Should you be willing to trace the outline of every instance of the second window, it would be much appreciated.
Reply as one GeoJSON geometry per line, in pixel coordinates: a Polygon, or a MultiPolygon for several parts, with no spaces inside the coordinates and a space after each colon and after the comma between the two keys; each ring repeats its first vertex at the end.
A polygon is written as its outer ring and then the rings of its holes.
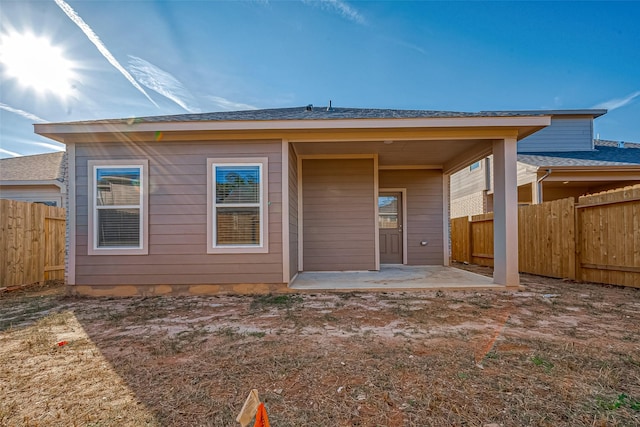
{"type": "Polygon", "coordinates": [[[266,159],[249,159],[245,162],[240,162],[233,159],[209,159],[210,185],[210,237],[209,252],[254,252],[250,249],[260,249],[265,248],[265,237],[266,211],[264,201],[264,177],[266,165],[266,159]]]}

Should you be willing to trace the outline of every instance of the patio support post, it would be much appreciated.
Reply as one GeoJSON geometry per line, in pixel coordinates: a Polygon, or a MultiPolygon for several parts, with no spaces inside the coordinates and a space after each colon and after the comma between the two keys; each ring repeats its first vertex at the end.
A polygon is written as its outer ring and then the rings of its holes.
{"type": "Polygon", "coordinates": [[[442,263],[446,266],[450,266],[451,262],[451,253],[450,230],[450,174],[444,173],[443,176],[443,243],[444,241],[443,250],[444,258],[442,263]]]}
{"type": "Polygon", "coordinates": [[[517,187],[517,138],[506,138],[494,141],[493,145],[494,167],[494,270],[493,279],[494,283],[511,287],[516,287],[520,284],[518,269],[518,220],[517,187]]]}

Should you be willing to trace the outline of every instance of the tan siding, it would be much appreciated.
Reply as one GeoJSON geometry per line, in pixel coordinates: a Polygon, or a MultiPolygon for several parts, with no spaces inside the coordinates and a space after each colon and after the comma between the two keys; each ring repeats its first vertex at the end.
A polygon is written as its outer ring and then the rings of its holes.
{"type": "Polygon", "coordinates": [[[442,265],[444,256],[443,251],[443,183],[442,172],[434,170],[380,170],[379,175],[379,185],[380,189],[389,188],[407,188],[407,202],[407,261],[409,265],[442,265]],[[421,241],[428,241],[428,246],[420,246],[421,241]]]}
{"type": "Polygon", "coordinates": [[[532,166],[524,163],[518,162],[517,165],[517,184],[518,186],[534,182],[537,180],[537,167],[532,166]]]}
{"type": "MultiPolygon", "coordinates": [[[[157,244],[152,247],[153,251],[152,255],[171,254],[187,254],[198,255],[203,253],[203,250],[206,250],[206,242],[201,245],[187,244],[177,244],[172,242],[171,244],[157,244]]],[[[281,252],[282,248],[281,244],[270,244],[270,250],[276,252],[281,252]]],[[[216,262],[222,262],[220,257],[219,253],[216,257],[216,262]]],[[[86,254],[86,245],[84,248],[86,254]]],[[[79,245],[78,248],[82,248],[79,245]]]]}
{"type": "Polygon", "coordinates": [[[150,215],[184,215],[185,211],[187,211],[191,214],[197,214],[206,215],[206,205],[198,204],[191,204],[185,207],[185,205],[175,204],[155,204],[149,207],[150,215]]]}
{"type": "MultiPolygon", "coordinates": [[[[150,271],[144,270],[139,274],[124,275],[111,273],[102,275],[92,275],[88,274],[82,275],[83,282],[77,285],[84,285],[88,283],[96,283],[100,285],[162,285],[167,284],[171,285],[226,284],[232,284],[241,283],[245,284],[258,283],[282,283],[282,268],[280,263],[276,274],[263,272],[257,273],[248,273],[249,266],[245,267],[244,271],[237,273],[222,274],[218,273],[208,274],[181,274],[176,276],[174,280],[168,282],[166,277],[172,277],[174,274],[155,274],[152,268],[150,271]],[[239,283],[238,279],[239,276],[245,279],[239,283]]],[[[260,264],[250,264],[252,270],[263,270],[260,264]]]]}
{"type": "Polygon", "coordinates": [[[297,274],[299,269],[298,262],[298,172],[297,157],[294,150],[293,145],[289,144],[289,150],[288,154],[289,158],[289,169],[288,173],[289,183],[289,253],[290,260],[289,262],[290,268],[289,277],[291,278],[297,274]]]}
{"type": "MultiPolygon", "coordinates": [[[[238,273],[242,273],[249,269],[253,269],[248,266],[257,266],[260,274],[270,273],[274,274],[281,273],[281,265],[276,263],[266,264],[250,263],[252,264],[240,263],[235,261],[222,264],[216,266],[216,271],[212,273],[210,265],[204,259],[198,264],[188,264],[188,271],[183,272],[182,276],[197,275],[212,275],[238,273]]],[[[150,274],[161,275],[171,275],[176,268],[176,264],[157,264],[151,265],[129,264],[120,263],[117,268],[118,270],[118,275],[125,276],[142,276],[150,274]]],[[[109,275],[113,273],[113,265],[85,265],[78,267],[77,271],[79,275],[109,275]]],[[[238,283],[237,278],[233,281],[238,283]]],[[[175,284],[175,281],[170,282],[175,284]]]]}
{"type": "Polygon", "coordinates": [[[302,161],[303,207],[304,271],[371,270],[375,268],[375,232],[374,203],[377,196],[374,192],[374,172],[372,159],[306,159],[302,161]]]}
{"type": "Polygon", "coordinates": [[[174,143],[165,140],[161,143],[139,143],[134,146],[120,143],[92,144],[76,144],[77,192],[76,198],[77,268],[77,285],[209,284],[238,283],[282,283],[282,248],[281,141],[189,143],[174,143]],[[224,157],[269,157],[269,179],[268,187],[269,213],[269,254],[206,254],[207,170],[206,159],[224,157]],[[88,193],[87,160],[142,158],[149,159],[149,256],[87,256],[88,193]]]}
{"type": "Polygon", "coordinates": [[[484,159],[480,162],[480,166],[472,171],[467,167],[451,175],[450,179],[451,197],[452,201],[459,198],[487,190],[488,188],[486,169],[487,165],[484,159]]]}

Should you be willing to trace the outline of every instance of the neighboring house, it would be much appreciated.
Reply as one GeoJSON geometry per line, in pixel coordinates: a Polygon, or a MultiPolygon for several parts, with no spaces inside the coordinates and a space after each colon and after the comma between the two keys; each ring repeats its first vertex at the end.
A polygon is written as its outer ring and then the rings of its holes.
{"type": "Polygon", "coordinates": [[[449,265],[449,176],[490,155],[494,156],[495,256],[494,283],[510,286],[518,286],[517,239],[516,142],[550,125],[554,116],[546,112],[494,112],[466,113],[431,111],[307,107],[34,125],[37,133],[66,144],[69,158],[69,249],[68,283],[76,294],[119,295],[215,292],[222,285],[225,290],[286,288],[301,271],[378,271],[382,264],[449,265]]]}
{"type": "Polygon", "coordinates": [[[518,183],[519,203],[526,204],[533,204],[570,197],[574,197],[577,203],[578,196],[600,192],[640,183],[640,144],[598,140],[594,140],[594,150],[587,151],[526,153],[518,155],[518,183]]]}
{"type": "Polygon", "coordinates": [[[66,163],[66,155],[63,151],[54,153],[42,154],[10,158],[0,159],[0,198],[22,201],[42,203],[52,206],[65,207],[66,191],[66,183],[64,178],[66,163]]]}
{"type": "MultiPolygon", "coordinates": [[[[623,187],[640,182],[640,144],[616,142],[593,139],[593,119],[603,114],[603,110],[551,111],[552,121],[550,126],[518,143],[517,183],[518,187],[518,204],[533,204],[570,197],[577,198],[582,195],[623,187]]],[[[489,212],[493,211],[493,198],[492,175],[493,160],[490,156],[452,175],[451,180],[451,207],[450,212],[452,218],[489,212]]]]}

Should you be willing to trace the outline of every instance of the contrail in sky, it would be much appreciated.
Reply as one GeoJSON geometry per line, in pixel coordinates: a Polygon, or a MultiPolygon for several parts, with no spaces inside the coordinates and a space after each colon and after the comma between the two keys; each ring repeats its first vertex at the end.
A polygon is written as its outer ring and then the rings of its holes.
{"type": "Polygon", "coordinates": [[[214,103],[219,107],[226,111],[235,110],[254,110],[258,108],[254,106],[247,104],[232,101],[222,97],[216,96],[207,96],[206,98],[214,103]]]}
{"type": "Polygon", "coordinates": [[[96,46],[99,51],[108,61],[114,67],[138,90],[153,104],[157,107],[159,107],[124,67],[119,63],[106,47],[100,39],[84,20],[63,0],[54,0],[55,2],[70,19],[79,27],[92,43],[96,46]]]}
{"type": "Polygon", "coordinates": [[[310,5],[319,7],[323,9],[335,12],[342,16],[344,18],[350,20],[359,24],[366,24],[365,18],[354,8],[342,0],[302,0],[302,2],[310,5]]]}
{"type": "Polygon", "coordinates": [[[173,101],[185,110],[191,113],[196,113],[200,111],[196,108],[189,105],[188,101],[192,96],[180,81],[175,78],[172,74],[163,70],[151,63],[136,56],[129,55],[129,69],[141,84],[173,101]]]}
{"type": "Polygon", "coordinates": [[[47,122],[47,121],[35,115],[25,111],[11,107],[3,103],[0,103],[0,109],[19,115],[27,119],[32,120],[36,122],[42,123],[47,122]]]}
{"type": "Polygon", "coordinates": [[[56,143],[34,142],[29,142],[30,145],[34,145],[39,146],[46,148],[53,149],[59,151],[65,151],[65,145],[61,143],[56,143]],[[60,145],[55,145],[58,144],[60,145]]]}
{"type": "Polygon", "coordinates": [[[17,157],[22,155],[21,154],[16,152],[11,151],[1,148],[0,149],[0,153],[3,153],[9,155],[13,157],[17,157]]]}
{"type": "Polygon", "coordinates": [[[606,109],[610,111],[625,106],[630,103],[636,98],[640,97],[640,91],[637,91],[624,98],[618,99],[613,99],[596,105],[592,108],[600,109],[601,108],[606,109]]]}

